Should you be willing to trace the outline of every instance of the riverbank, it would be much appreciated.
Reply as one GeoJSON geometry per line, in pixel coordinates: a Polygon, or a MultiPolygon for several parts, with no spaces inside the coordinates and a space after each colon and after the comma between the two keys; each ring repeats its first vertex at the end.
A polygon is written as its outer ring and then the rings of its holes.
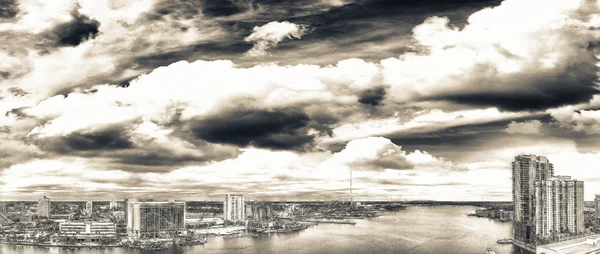
{"type": "Polygon", "coordinates": [[[467,214],[467,216],[470,216],[482,218],[486,218],[496,220],[502,222],[511,222],[513,217],[513,212],[502,209],[496,208],[481,208],[479,209],[478,209],[472,213],[467,214]]]}
{"type": "Polygon", "coordinates": [[[355,225],[356,223],[356,222],[345,220],[305,220],[302,222],[307,222],[321,224],[344,224],[355,225]]]}
{"type": "Polygon", "coordinates": [[[20,242],[18,242],[0,241],[0,244],[15,245],[31,246],[40,247],[51,247],[72,248],[107,248],[124,247],[119,244],[100,245],[82,244],[60,244],[42,243],[20,242]]]}

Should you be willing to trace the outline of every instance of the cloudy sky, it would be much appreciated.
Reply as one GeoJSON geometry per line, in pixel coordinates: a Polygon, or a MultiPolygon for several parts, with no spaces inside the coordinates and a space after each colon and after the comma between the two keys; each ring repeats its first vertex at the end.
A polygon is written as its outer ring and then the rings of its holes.
{"type": "Polygon", "coordinates": [[[0,0],[0,112],[0,200],[35,200],[45,193],[55,200],[103,200],[151,196],[157,199],[219,200],[224,193],[240,193],[252,200],[348,200],[348,175],[353,171],[355,200],[511,200],[510,161],[518,154],[546,155],[555,166],[556,173],[584,180],[587,201],[600,191],[600,0],[519,0],[491,1],[413,0],[314,0],[292,1],[268,0],[135,0],[0,0]]]}

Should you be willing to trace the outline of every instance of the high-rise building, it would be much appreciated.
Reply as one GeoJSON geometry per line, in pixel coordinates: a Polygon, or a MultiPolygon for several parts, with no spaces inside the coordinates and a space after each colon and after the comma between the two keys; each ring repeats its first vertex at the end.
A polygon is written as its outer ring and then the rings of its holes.
{"type": "Polygon", "coordinates": [[[565,235],[576,235],[584,232],[583,199],[583,182],[572,179],[568,176],[554,176],[554,170],[553,166],[546,157],[533,155],[518,155],[512,163],[512,174],[514,215],[513,222],[513,238],[516,245],[533,248],[539,244],[544,244],[558,240],[565,235]]]}
{"type": "Polygon", "coordinates": [[[87,200],[86,205],[85,211],[88,216],[91,217],[93,213],[93,203],[92,201],[88,201],[87,200]]]}
{"type": "Polygon", "coordinates": [[[595,197],[595,210],[596,218],[600,219],[600,194],[596,194],[595,197]]]}
{"type": "Polygon", "coordinates": [[[0,203],[0,213],[6,213],[7,211],[7,207],[5,203],[1,202],[0,203]]]}
{"type": "Polygon", "coordinates": [[[580,234],[585,233],[583,209],[583,181],[572,180],[569,176],[558,176],[552,177],[547,180],[539,181],[535,181],[535,193],[534,197],[535,203],[535,221],[537,238],[542,239],[548,242],[557,241],[557,236],[567,233],[580,234]]]}
{"type": "Polygon", "coordinates": [[[51,203],[50,199],[45,196],[43,198],[38,200],[38,216],[43,217],[41,216],[48,218],[50,217],[50,213],[51,203]]]}
{"type": "Polygon", "coordinates": [[[144,238],[155,237],[161,234],[171,234],[175,231],[181,230],[185,230],[185,202],[141,202],[131,198],[126,204],[126,214],[127,232],[129,236],[144,238]]]}
{"type": "Polygon", "coordinates": [[[244,196],[240,195],[226,194],[225,199],[223,205],[223,217],[224,221],[240,221],[245,220],[245,200],[244,196]]]}
{"type": "Polygon", "coordinates": [[[534,219],[535,213],[534,202],[534,182],[537,180],[544,180],[553,175],[553,165],[548,161],[546,157],[533,155],[518,155],[512,163],[512,186],[514,211],[513,230],[513,237],[515,241],[527,244],[533,244],[535,241],[535,230],[534,219]]]}

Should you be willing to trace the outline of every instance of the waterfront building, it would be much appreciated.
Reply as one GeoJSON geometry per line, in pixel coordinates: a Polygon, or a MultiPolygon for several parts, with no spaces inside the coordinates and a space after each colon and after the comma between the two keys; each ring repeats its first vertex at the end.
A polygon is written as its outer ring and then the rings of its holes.
{"type": "Polygon", "coordinates": [[[45,196],[43,198],[38,200],[38,216],[40,217],[44,217],[48,218],[50,217],[50,213],[51,203],[50,199],[45,196]]]}
{"type": "Polygon", "coordinates": [[[535,228],[534,221],[535,212],[533,199],[534,193],[534,182],[537,180],[545,180],[553,175],[553,165],[548,161],[546,157],[533,155],[518,155],[512,163],[512,186],[514,211],[513,230],[513,238],[518,242],[525,244],[533,244],[535,241],[535,228]]]}
{"type": "Polygon", "coordinates": [[[514,212],[513,217],[513,238],[516,245],[532,250],[538,245],[552,242],[584,233],[583,198],[583,182],[572,179],[568,176],[554,176],[554,170],[553,166],[546,157],[533,155],[518,155],[512,163],[512,184],[514,212]]]}
{"type": "Polygon", "coordinates": [[[114,223],[102,222],[63,222],[59,224],[59,237],[64,238],[73,238],[78,241],[89,241],[93,242],[98,241],[104,239],[113,239],[117,237],[116,226],[114,223]]]}
{"type": "Polygon", "coordinates": [[[244,196],[240,195],[226,194],[225,199],[223,205],[223,221],[240,221],[245,220],[246,216],[245,215],[245,200],[244,196]]]}
{"type": "Polygon", "coordinates": [[[126,209],[127,213],[126,221],[127,225],[127,232],[129,236],[143,238],[155,237],[161,234],[172,234],[174,231],[185,230],[185,202],[141,202],[133,199],[128,201],[126,209]]]}
{"type": "Polygon", "coordinates": [[[88,201],[86,202],[85,213],[90,217],[91,217],[93,213],[93,203],[92,201],[88,201]]]}
{"type": "Polygon", "coordinates": [[[262,203],[255,203],[253,204],[252,205],[252,218],[255,220],[268,220],[272,218],[272,208],[270,204],[262,203]]]}
{"type": "Polygon", "coordinates": [[[600,219],[600,194],[596,194],[595,197],[595,214],[597,219],[600,219]]]}

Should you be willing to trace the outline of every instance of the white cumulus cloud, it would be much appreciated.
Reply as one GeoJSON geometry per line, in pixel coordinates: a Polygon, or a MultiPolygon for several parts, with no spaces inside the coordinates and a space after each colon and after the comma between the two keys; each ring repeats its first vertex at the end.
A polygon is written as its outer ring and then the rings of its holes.
{"type": "Polygon", "coordinates": [[[519,122],[513,121],[508,124],[507,128],[504,130],[509,133],[535,134],[539,134],[542,126],[542,123],[538,120],[532,120],[530,121],[519,122]]]}
{"type": "Polygon", "coordinates": [[[254,27],[252,34],[245,38],[245,41],[254,43],[254,47],[245,54],[253,57],[266,55],[269,49],[277,46],[277,44],[285,39],[299,39],[310,30],[307,26],[293,23],[286,21],[280,22],[274,21],[261,26],[254,27]]]}

